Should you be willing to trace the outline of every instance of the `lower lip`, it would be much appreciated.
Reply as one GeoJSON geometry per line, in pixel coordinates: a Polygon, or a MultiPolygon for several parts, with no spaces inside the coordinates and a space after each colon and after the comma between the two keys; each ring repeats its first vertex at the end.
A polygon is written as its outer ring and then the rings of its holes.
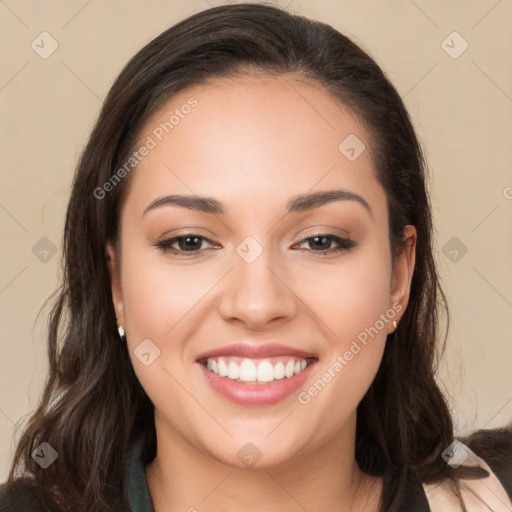
{"type": "Polygon", "coordinates": [[[295,392],[306,380],[317,361],[313,359],[303,371],[289,378],[280,379],[264,384],[240,383],[226,377],[221,377],[214,373],[207,370],[203,364],[199,364],[207,380],[214,390],[232,402],[241,405],[254,405],[254,406],[275,404],[286,398],[295,392]]]}

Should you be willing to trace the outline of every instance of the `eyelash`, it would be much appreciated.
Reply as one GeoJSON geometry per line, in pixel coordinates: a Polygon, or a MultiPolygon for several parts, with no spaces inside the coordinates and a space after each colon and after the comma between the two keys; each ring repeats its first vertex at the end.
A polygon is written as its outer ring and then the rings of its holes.
{"type": "MultiPolygon", "coordinates": [[[[300,240],[299,245],[315,238],[326,238],[333,241],[338,244],[338,248],[321,251],[310,250],[315,254],[323,255],[338,253],[345,251],[349,251],[357,245],[353,240],[336,236],[328,233],[316,233],[300,240]]],[[[207,238],[201,235],[193,233],[187,233],[185,234],[166,239],[156,243],[154,245],[164,253],[171,253],[177,255],[179,252],[181,255],[190,254],[197,254],[203,252],[204,248],[196,251],[185,251],[180,249],[176,249],[170,246],[182,239],[192,238],[197,238],[203,241],[214,243],[207,238]]]]}

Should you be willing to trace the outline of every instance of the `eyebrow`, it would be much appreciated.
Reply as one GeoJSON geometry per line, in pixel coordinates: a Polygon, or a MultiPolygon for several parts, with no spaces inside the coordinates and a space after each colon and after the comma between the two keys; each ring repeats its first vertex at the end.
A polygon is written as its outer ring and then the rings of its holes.
{"type": "MultiPolygon", "coordinates": [[[[372,218],[372,209],[366,200],[357,194],[347,190],[340,189],[326,191],[302,194],[292,197],[287,203],[286,214],[305,211],[336,201],[356,201],[364,207],[372,218]]],[[[151,210],[164,206],[172,205],[198,211],[209,214],[221,215],[227,213],[224,205],[219,201],[210,197],[201,197],[194,195],[168,195],[154,200],[147,206],[142,215],[143,216],[151,210]]]]}

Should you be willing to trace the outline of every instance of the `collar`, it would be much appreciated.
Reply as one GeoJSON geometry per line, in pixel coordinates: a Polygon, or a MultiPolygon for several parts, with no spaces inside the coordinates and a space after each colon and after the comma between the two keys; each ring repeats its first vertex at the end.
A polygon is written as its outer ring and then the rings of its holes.
{"type": "Polygon", "coordinates": [[[145,473],[146,460],[146,456],[144,448],[144,435],[135,445],[129,462],[127,477],[127,485],[125,489],[125,499],[129,506],[129,512],[155,512],[150,495],[145,473]]]}

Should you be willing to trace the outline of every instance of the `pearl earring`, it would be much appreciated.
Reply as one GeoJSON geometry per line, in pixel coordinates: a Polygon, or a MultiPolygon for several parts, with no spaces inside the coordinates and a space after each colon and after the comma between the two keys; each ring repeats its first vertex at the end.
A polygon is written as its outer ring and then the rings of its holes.
{"type": "Polygon", "coordinates": [[[392,320],[394,321],[392,323],[394,328],[396,329],[397,328],[397,324],[396,320],[392,320]]]}
{"type": "Polygon", "coordinates": [[[118,327],[118,332],[120,337],[122,341],[125,341],[126,337],[125,335],[125,331],[123,327],[121,326],[118,327]]]}

